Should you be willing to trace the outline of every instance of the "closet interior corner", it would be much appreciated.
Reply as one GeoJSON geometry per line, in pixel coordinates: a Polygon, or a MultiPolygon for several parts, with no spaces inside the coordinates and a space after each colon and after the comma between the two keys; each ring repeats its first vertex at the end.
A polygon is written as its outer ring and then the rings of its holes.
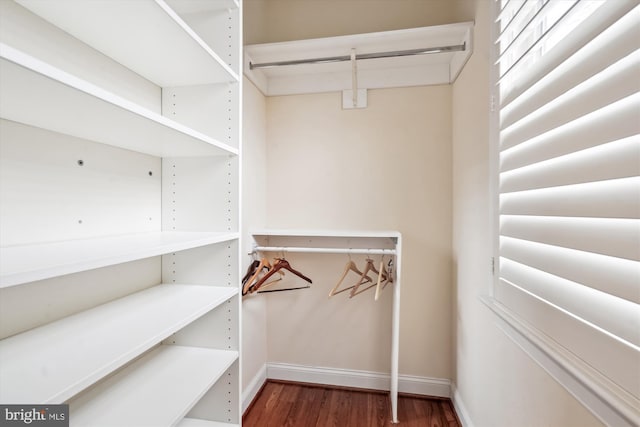
{"type": "Polygon", "coordinates": [[[227,426],[240,425],[240,304],[239,281],[241,103],[240,54],[242,44],[240,3],[236,1],[147,0],[120,2],[106,0],[49,2],[20,0],[0,2],[0,205],[0,403],[5,404],[68,404],[70,425],[140,425],[227,426]]]}
{"type": "MultiPolygon", "coordinates": [[[[242,0],[1,0],[0,5],[0,404],[68,405],[69,425],[220,427],[242,426],[244,409],[267,378],[381,390],[389,394],[389,422],[397,424],[402,362],[409,352],[401,352],[401,287],[423,300],[425,286],[406,286],[420,262],[445,277],[450,272],[433,246],[419,262],[416,255],[430,232],[441,245],[447,232],[422,226],[424,213],[449,222],[449,208],[440,183],[451,176],[443,144],[451,116],[438,107],[430,117],[422,99],[449,100],[451,85],[473,52],[472,22],[243,46],[244,7],[242,0]],[[368,109],[367,122],[383,126],[354,131],[355,120],[326,125],[294,95],[312,95],[308,105],[330,105],[332,115],[354,108],[368,109]],[[278,146],[281,129],[267,129],[267,119],[276,123],[316,123],[303,129],[336,132],[318,140],[295,135],[278,146]],[[290,208],[270,198],[283,183],[291,184],[290,208]],[[429,186],[417,197],[407,197],[410,186],[429,186]],[[341,200],[350,184],[373,191],[351,192],[341,200]],[[246,120],[254,108],[262,109],[256,122],[246,120]],[[362,171],[354,168],[362,153],[367,153],[362,171]],[[332,173],[347,158],[338,182],[332,173]],[[289,325],[274,336],[270,331],[289,320],[289,325]],[[261,105],[245,105],[248,92],[261,105]],[[280,103],[288,103],[280,117],[274,112],[280,103]],[[405,133],[405,121],[421,127],[405,133]],[[435,123],[428,138],[418,133],[435,123]],[[260,334],[257,352],[250,339],[260,334]],[[387,117],[398,109],[397,124],[387,117]],[[275,203],[288,214],[279,218],[275,203]],[[297,364],[281,354],[288,351],[297,364]],[[254,201],[249,195],[264,190],[254,201]],[[332,97],[342,93],[342,104],[332,97]]],[[[435,380],[416,394],[447,395],[435,380]]],[[[420,381],[432,381],[424,369],[420,381]]]]}
{"type": "Polygon", "coordinates": [[[640,427],[640,168],[640,0],[0,0],[0,425],[118,427],[373,427],[570,425],[640,427]]]}
{"type": "MultiPolygon", "coordinates": [[[[390,423],[406,421],[398,396],[403,392],[450,398],[446,367],[449,363],[449,338],[442,333],[447,327],[451,271],[448,258],[451,214],[450,89],[472,54],[474,22],[465,22],[388,30],[356,33],[351,27],[334,31],[341,35],[313,36],[320,32],[291,26],[276,39],[268,32],[253,38],[244,48],[243,70],[246,81],[245,111],[258,119],[244,124],[246,157],[266,164],[266,170],[251,168],[256,174],[242,177],[263,191],[246,196],[244,228],[249,241],[244,243],[243,262],[244,345],[246,357],[244,385],[251,398],[264,380],[319,383],[333,387],[384,390],[388,395],[390,423]],[[414,383],[401,375],[410,371],[421,372],[414,383]],[[277,265],[284,262],[311,282],[277,265]]],[[[309,19],[302,6],[289,14],[309,19]]]]}

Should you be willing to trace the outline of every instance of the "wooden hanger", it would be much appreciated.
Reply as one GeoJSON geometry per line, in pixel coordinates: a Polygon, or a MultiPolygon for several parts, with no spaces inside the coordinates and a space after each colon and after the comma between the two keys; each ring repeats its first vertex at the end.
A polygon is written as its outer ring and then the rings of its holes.
{"type": "Polygon", "coordinates": [[[380,262],[379,268],[380,272],[378,276],[377,285],[376,283],[375,301],[378,300],[382,290],[386,287],[390,280],[392,280],[391,275],[385,266],[384,261],[384,256],[380,262]],[[381,288],[381,284],[385,284],[382,286],[381,288]]]}
{"type": "MultiPolygon", "coordinates": [[[[263,289],[276,283],[283,280],[285,274],[283,270],[278,270],[277,273],[281,276],[277,278],[272,280],[263,282],[259,286],[260,289],[263,289]]],[[[259,281],[253,284],[249,289],[249,293],[253,293],[258,291],[258,287],[256,287],[260,281],[259,279],[259,281]]],[[[272,267],[269,267],[265,273],[265,274],[269,272],[272,267]]],[[[262,291],[261,291],[257,293],[262,293],[262,291]]]]}
{"type": "Polygon", "coordinates": [[[389,284],[393,284],[394,281],[393,276],[393,260],[391,259],[388,263],[388,268],[384,266],[382,259],[380,265],[381,273],[384,268],[384,270],[387,278],[383,278],[379,277],[376,290],[375,300],[377,301],[382,290],[389,284]],[[382,283],[382,288],[381,286],[382,283]]]}
{"type": "Polygon", "coordinates": [[[359,281],[353,286],[350,294],[350,298],[376,286],[379,281],[381,276],[381,271],[376,270],[373,260],[367,257],[367,263],[359,281]],[[358,290],[360,286],[367,282],[364,278],[369,272],[370,271],[376,274],[378,278],[377,282],[372,284],[364,289],[358,290]]]}
{"type": "Polygon", "coordinates": [[[258,280],[252,287],[251,292],[255,292],[265,285],[265,282],[274,274],[282,269],[287,270],[311,284],[312,280],[304,275],[298,271],[292,268],[288,261],[283,258],[278,258],[274,264],[266,273],[263,277],[258,280]]]}
{"type": "Polygon", "coordinates": [[[242,279],[242,282],[243,286],[246,284],[249,279],[249,278],[253,276],[257,270],[258,266],[260,265],[260,261],[256,259],[255,258],[249,266],[245,275],[242,279]]]}
{"type": "MultiPolygon", "coordinates": [[[[258,281],[260,275],[265,268],[268,272],[272,267],[267,258],[263,256],[253,270],[253,274],[245,281],[243,277],[243,283],[242,294],[243,296],[253,291],[252,290],[254,282],[258,281]]],[[[252,267],[255,262],[252,263],[252,267]]]]}
{"type": "Polygon", "coordinates": [[[372,282],[372,279],[368,276],[364,275],[357,267],[355,263],[354,263],[349,256],[349,260],[346,265],[343,273],[339,280],[329,293],[329,297],[333,296],[351,289],[356,285],[339,290],[338,289],[349,272],[352,271],[359,275],[364,282],[372,282]]]}

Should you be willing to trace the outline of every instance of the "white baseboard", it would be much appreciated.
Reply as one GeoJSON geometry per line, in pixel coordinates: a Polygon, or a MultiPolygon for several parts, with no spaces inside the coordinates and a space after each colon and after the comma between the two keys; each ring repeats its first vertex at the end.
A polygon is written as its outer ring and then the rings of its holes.
{"type": "Polygon", "coordinates": [[[452,395],[451,399],[455,409],[457,415],[463,427],[473,427],[473,424],[466,408],[460,394],[457,389],[455,383],[451,383],[451,389],[452,395]]]}
{"type": "MultiPolygon", "coordinates": [[[[266,367],[267,378],[273,379],[329,385],[380,390],[390,390],[390,375],[383,373],[342,369],[306,366],[281,363],[268,363],[266,367]]],[[[451,397],[451,385],[449,379],[399,375],[398,392],[429,396],[446,397],[451,397]]]]}
{"type": "Polygon", "coordinates": [[[242,393],[242,413],[244,413],[255,397],[260,390],[263,385],[266,381],[267,377],[267,368],[265,364],[257,373],[251,381],[247,387],[242,393]]]}

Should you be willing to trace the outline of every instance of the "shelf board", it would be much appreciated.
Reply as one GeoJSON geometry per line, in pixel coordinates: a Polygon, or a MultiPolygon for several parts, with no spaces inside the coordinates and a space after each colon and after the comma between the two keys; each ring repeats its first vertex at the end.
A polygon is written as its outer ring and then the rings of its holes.
{"type": "Polygon", "coordinates": [[[239,427],[239,425],[237,424],[226,423],[217,421],[213,421],[197,419],[189,418],[185,418],[176,426],[181,427],[239,427]]]}
{"type": "Polygon", "coordinates": [[[293,237],[320,237],[353,238],[397,238],[401,236],[401,233],[397,231],[387,230],[377,231],[379,230],[333,230],[311,229],[256,229],[249,232],[255,236],[270,236],[293,237]]]}
{"type": "Polygon", "coordinates": [[[250,68],[250,63],[268,63],[340,56],[350,56],[352,48],[359,54],[369,54],[464,45],[466,50],[457,52],[445,52],[423,55],[357,60],[357,80],[359,89],[367,89],[446,84],[453,83],[473,51],[472,22],[452,24],[332,37],[252,45],[245,46],[244,73],[266,96],[273,96],[306,93],[332,92],[352,89],[352,67],[350,61],[281,66],[270,68],[250,68]]]}
{"type": "Polygon", "coordinates": [[[118,264],[237,239],[239,235],[235,232],[168,232],[138,233],[134,234],[28,245],[11,246],[0,248],[0,288],[18,285],[25,283],[118,264]]]}
{"type": "MultiPolygon", "coordinates": [[[[162,87],[192,85],[238,81],[238,76],[184,21],[168,4],[161,0],[116,1],[108,0],[70,0],[50,2],[37,0],[16,0],[19,4],[65,31],[144,77],[162,87]]],[[[234,7],[234,2],[209,1],[208,10],[234,7]]],[[[203,3],[190,1],[195,5],[203,3]]]]}
{"type": "Polygon", "coordinates": [[[237,294],[237,288],[211,286],[170,284],[150,288],[0,341],[0,401],[7,403],[37,402],[42,403],[62,403],[87,387],[135,358],[169,336],[237,294]]]}
{"type": "Polygon", "coordinates": [[[70,420],[72,425],[115,426],[163,426],[176,425],[205,393],[238,358],[238,352],[191,347],[163,345],[147,354],[111,377],[98,384],[70,403],[70,420]]]}
{"type": "Polygon", "coordinates": [[[362,230],[358,231],[340,230],[310,230],[298,229],[294,230],[263,229],[250,231],[255,243],[254,248],[260,251],[268,251],[298,253],[339,253],[382,254],[397,255],[397,250],[401,240],[401,233],[397,231],[386,231],[362,230]]]}
{"type": "Polygon", "coordinates": [[[262,230],[254,230],[250,233],[255,243],[254,248],[260,251],[310,253],[340,253],[381,254],[397,255],[397,250],[401,243],[401,233],[397,231],[383,231],[319,230],[292,230],[264,229],[262,230]]]}
{"type": "Polygon", "coordinates": [[[217,155],[238,155],[237,149],[162,116],[39,60],[9,46],[0,43],[0,117],[14,121],[56,132],[160,157],[208,156],[217,155]]]}

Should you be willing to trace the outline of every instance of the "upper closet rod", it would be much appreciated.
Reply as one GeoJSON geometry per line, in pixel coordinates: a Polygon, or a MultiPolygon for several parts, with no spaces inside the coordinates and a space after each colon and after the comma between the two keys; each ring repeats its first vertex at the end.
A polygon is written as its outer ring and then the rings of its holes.
{"type": "Polygon", "coordinates": [[[302,253],[327,253],[350,254],[390,255],[396,255],[396,249],[387,249],[377,248],[373,249],[361,248],[324,248],[302,247],[281,247],[257,246],[253,248],[255,252],[279,252],[302,253]]]}
{"type": "MultiPolygon", "coordinates": [[[[418,49],[404,50],[363,54],[357,54],[355,60],[384,58],[409,56],[440,53],[462,51],[466,50],[466,43],[459,45],[446,46],[418,49]]],[[[294,60],[270,62],[264,63],[249,63],[249,69],[264,68],[269,68],[281,66],[326,63],[351,61],[351,55],[339,56],[294,60]]]]}

